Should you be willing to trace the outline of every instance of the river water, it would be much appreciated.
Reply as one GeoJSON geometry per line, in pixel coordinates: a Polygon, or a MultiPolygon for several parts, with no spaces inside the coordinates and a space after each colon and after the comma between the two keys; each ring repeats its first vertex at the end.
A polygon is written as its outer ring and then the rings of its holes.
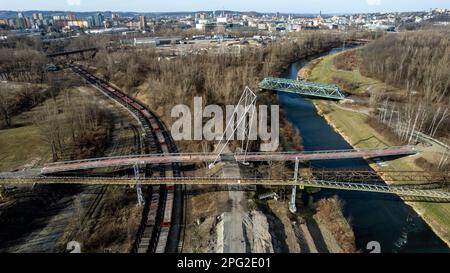
{"type": "MultiPolygon", "coordinates": [[[[431,229],[415,211],[398,197],[386,194],[328,190],[322,190],[314,196],[315,199],[337,195],[344,201],[344,215],[349,218],[355,235],[357,248],[365,251],[368,242],[375,241],[380,243],[381,252],[450,252],[448,247],[431,229]]],[[[351,145],[329,125],[324,118],[320,116],[311,101],[297,95],[280,92],[278,95],[280,106],[285,112],[288,118],[300,131],[303,140],[303,144],[306,151],[344,149],[352,149],[351,145]]],[[[312,167],[321,168],[369,169],[371,168],[364,159],[345,159],[343,160],[335,160],[311,162],[312,167]]],[[[282,77],[296,80],[298,72],[308,61],[304,60],[291,64],[282,77]]],[[[334,49],[330,53],[336,53],[340,49],[334,49]]]]}

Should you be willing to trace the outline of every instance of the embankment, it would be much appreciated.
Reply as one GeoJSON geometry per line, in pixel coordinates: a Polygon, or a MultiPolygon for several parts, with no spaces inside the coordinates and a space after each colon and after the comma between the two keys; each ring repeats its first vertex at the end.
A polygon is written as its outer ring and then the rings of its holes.
{"type": "MultiPolygon", "coordinates": [[[[375,130],[368,124],[351,118],[353,115],[339,115],[339,119],[348,119],[344,121],[341,120],[342,124],[352,124],[356,127],[353,129],[348,129],[352,126],[337,126],[336,106],[331,112],[329,106],[332,110],[334,105],[328,105],[323,102],[314,101],[314,104],[319,114],[324,117],[328,124],[346,140],[353,148],[363,148],[360,141],[360,137],[356,135],[356,130],[360,132],[362,131],[367,133],[375,130]],[[355,129],[355,132],[350,131],[355,129]]],[[[405,203],[416,211],[439,237],[450,247],[450,234],[446,216],[450,210],[450,204],[411,202],[405,201],[405,203]]],[[[423,170],[416,166],[412,159],[402,158],[389,163],[394,170],[402,170],[406,168],[412,168],[412,170],[423,170]]],[[[376,164],[372,163],[369,165],[376,171],[380,171],[380,167],[376,164]]],[[[389,140],[383,139],[384,143],[389,144],[389,140]]],[[[382,179],[386,180],[382,174],[379,175],[382,179]]],[[[373,132],[372,136],[378,134],[378,132],[373,132]]],[[[364,115],[363,113],[357,113],[355,115],[364,115]]],[[[381,138],[384,136],[380,135],[376,138],[381,138]]],[[[346,110],[338,109],[338,111],[344,111],[346,110]]],[[[385,182],[389,184],[393,183],[385,182]]]]}

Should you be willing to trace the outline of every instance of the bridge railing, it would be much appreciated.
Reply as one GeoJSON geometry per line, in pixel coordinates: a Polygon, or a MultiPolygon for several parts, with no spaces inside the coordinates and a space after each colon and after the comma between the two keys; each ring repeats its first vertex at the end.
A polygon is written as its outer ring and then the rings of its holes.
{"type": "MultiPolygon", "coordinates": [[[[403,146],[395,146],[382,148],[378,148],[356,149],[350,149],[332,150],[328,150],[306,151],[296,151],[274,152],[250,152],[246,154],[249,155],[258,155],[262,154],[269,155],[281,155],[304,154],[317,154],[340,153],[345,153],[362,152],[385,151],[395,150],[410,151],[416,151],[416,148],[412,145],[405,145],[403,146]]],[[[235,154],[238,155],[242,155],[239,153],[235,154]]]]}
{"type": "MultiPolygon", "coordinates": [[[[321,180],[308,177],[303,177],[297,181],[290,179],[243,178],[222,178],[200,177],[155,177],[153,178],[145,178],[141,180],[141,184],[184,184],[199,185],[203,184],[214,185],[224,184],[233,185],[277,185],[281,186],[286,185],[296,185],[304,187],[323,188],[354,191],[373,192],[395,194],[402,196],[408,196],[434,198],[438,198],[450,200],[450,192],[445,190],[421,189],[415,186],[395,185],[388,185],[381,183],[361,183],[341,181],[321,180]]],[[[4,183],[29,184],[33,183],[56,184],[91,184],[126,185],[135,183],[134,178],[100,177],[92,177],[91,182],[85,177],[41,177],[30,178],[0,178],[0,183],[4,183]]]]}
{"type": "MultiPolygon", "coordinates": [[[[330,150],[308,151],[299,151],[277,152],[260,152],[238,153],[232,154],[236,157],[245,156],[265,156],[288,155],[332,154],[336,153],[375,152],[379,151],[381,153],[385,151],[394,151],[398,150],[399,153],[403,153],[408,152],[415,153],[416,151],[414,146],[409,145],[407,146],[398,146],[382,148],[356,149],[330,150]]],[[[139,162],[139,159],[144,159],[149,157],[156,158],[179,157],[204,157],[215,156],[215,153],[168,153],[166,154],[142,154],[136,155],[118,156],[95,158],[76,160],[47,163],[43,166],[55,166],[67,164],[73,164],[86,162],[90,162],[110,160],[122,160],[131,159],[135,161],[135,162],[139,162]]]]}

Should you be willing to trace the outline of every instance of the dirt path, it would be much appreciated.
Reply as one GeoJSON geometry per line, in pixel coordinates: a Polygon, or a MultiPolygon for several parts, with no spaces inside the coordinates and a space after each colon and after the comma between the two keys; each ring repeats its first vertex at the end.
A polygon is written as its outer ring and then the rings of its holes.
{"type": "MultiPolygon", "coordinates": [[[[233,189],[239,186],[229,186],[229,198],[231,201],[231,212],[224,213],[223,220],[224,224],[223,233],[223,249],[224,253],[246,253],[246,244],[244,235],[243,226],[245,214],[246,209],[242,206],[245,201],[244,194],[242,191],[234,191],[233,189]]],[[[223,168],[222,177],[241,177],[239,166],[236,162],[226,162],[223,168]]]]}

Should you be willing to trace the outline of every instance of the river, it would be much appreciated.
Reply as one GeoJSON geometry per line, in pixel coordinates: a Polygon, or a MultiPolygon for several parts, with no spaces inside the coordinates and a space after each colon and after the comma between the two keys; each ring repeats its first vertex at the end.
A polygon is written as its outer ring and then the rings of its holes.
{"type": "MultiPolygon", "coordinates": [[[[322,190],[314,195],[314,199],[337,195],[344,201],[344,215],[350,220],[355,236],[358,249],[365,250],[368,242],[373,241],[380,242],[381,252],[450,252],[448,246],[435,234],[424,220],[409,206],[404,203],[399,197],[386,194],[328,190],[322,190]]],[[[303,144],[306,151],[344,149],[352,149],[351,145],[328,124],[325,119],[318,114],[317,110],[311,101],[297,95],[280,92],[278,95],[280,106],[285,112],[289,120],[299,129],[303,140],[303,144]]],[[[364,159],[345,159],[315,162],[311,162],[312,167],[323,168],[371,169],[364,159]]],[[[298,72],[308,61],[303,60],[291,64],[282,77],[296,80],[298,72]]],[[[330,54],[335,53],[341,49],[333,49],[330,54]]]]}

